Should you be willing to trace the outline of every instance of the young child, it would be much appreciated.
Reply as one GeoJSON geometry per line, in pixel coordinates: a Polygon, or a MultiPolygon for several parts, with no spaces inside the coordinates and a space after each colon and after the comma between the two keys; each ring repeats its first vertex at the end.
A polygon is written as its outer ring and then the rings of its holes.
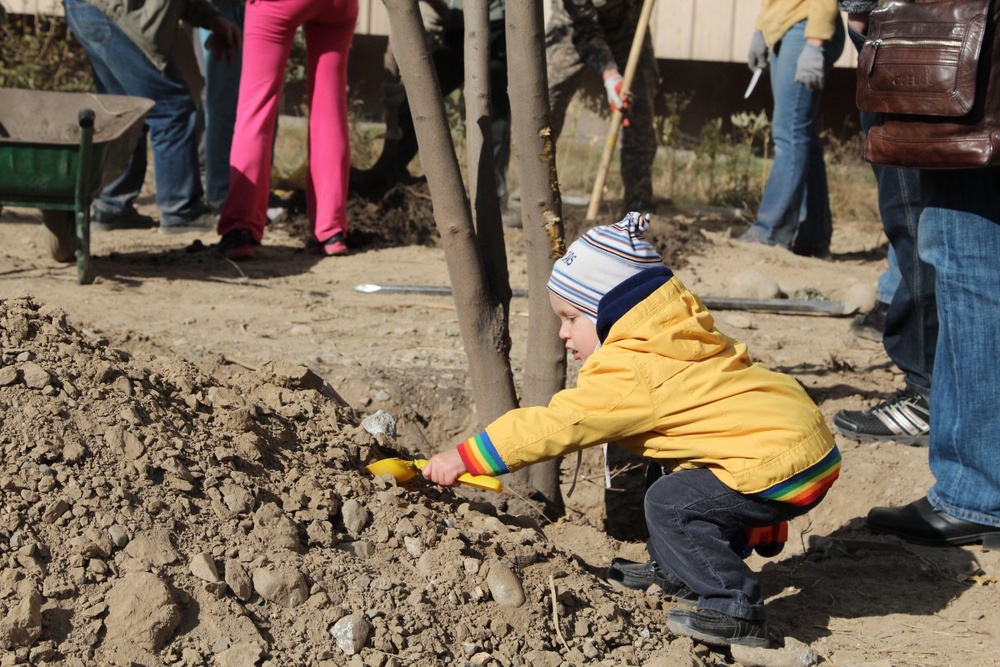
{"type": "Polygon", "coordinates": [[[733,530],[776,524],[804,514],[818,504],[838,475],[842,458],[819,410],[796,380],[751,362],[745,345],[719,332],[704,305],[676,278],[641,234],[650,224],[637,213],[630,213],[620,223],[592,228],[555,263],[548,286],[552,308],[561,320],[560,335],[575,359],[583,361],[576,388],[558,392],[547,407],[516,408],[494,421],[482,433],[429,460],[422,473],[431,481],[450,487],[461,473],[498,475],[609,441],[657,463],[667,472],[652,484],[645,495],[645,516],[650,536],[647,545],[656,577],[666,596],[679,601],[698,600],[696,609],[671,608],[666,619],[669,630],[710,644],[768,646],[763,600],[757,577],[728,543],[733,530]]]}

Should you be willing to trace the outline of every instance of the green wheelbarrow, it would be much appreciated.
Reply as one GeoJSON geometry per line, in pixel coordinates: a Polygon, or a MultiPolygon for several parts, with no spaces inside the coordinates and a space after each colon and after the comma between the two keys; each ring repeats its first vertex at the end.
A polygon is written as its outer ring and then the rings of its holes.
{"type": "Polygon", "coordinates": [[[76,261],[78,283],[87,285],[93,281],[90,265],[90,205],[93,197],[125,168],[142,131],[142,123],[155,102],[144,98],[83,93],[68,93],[0,88],[0,205],[40,208],[53,258],[64,262],[76,261]]]}

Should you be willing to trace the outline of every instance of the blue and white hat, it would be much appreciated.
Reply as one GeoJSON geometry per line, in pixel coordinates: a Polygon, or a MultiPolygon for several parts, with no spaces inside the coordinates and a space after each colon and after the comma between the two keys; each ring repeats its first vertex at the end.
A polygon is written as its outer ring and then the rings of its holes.
{"type": "Polygon", "coordinates": [[[598,303],[607,292],[625,280],[644,270],[663,265],[661,256],[641,234],[649,227],[649,214],[644,216],[637,212],[630,212],[618,223],[594,227],[570,245],[566,253],[554,265],[547,287],[552,293],[568,302],[596,322],[598,303]]]}

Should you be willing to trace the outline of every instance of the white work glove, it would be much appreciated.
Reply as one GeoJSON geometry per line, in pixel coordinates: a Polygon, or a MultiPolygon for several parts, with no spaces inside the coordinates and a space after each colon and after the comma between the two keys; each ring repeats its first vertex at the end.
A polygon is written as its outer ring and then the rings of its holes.
{"type": "Polygon", "coordinates": [[[795,77],[795,82],[804,85],[811,90],[819,90],[823,88],[825,73],[825,66],[823,48],[819,46],[806,43],[798,59],[795,77]]]}
{"type": "Polygon", "coordinates": [[[758,30],[753,33],[748,54],[748,65],[751,70],[765,69],[768,64],[768,48],[762,31],[758,30]]]}
{"type": "Polygon", "coordinates": [[[620,74],[615,74],[604,80],[604,86],[606,90],[607,98],[612,111],[620,111],[624,112],[628,107],[629,103],[628,95],[622,96],[623,78],[620,74]]]}

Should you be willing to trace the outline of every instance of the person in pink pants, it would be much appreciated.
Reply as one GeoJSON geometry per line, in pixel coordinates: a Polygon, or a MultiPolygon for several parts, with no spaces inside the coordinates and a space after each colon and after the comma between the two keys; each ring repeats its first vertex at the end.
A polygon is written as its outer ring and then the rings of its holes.
{"type": "Polygon", "coordinates": [[[346,213],[350,157],[347,109],[347,62],[358,11],[358,0],[249,0],[245,14],[243,59],[235,127],[230,157],[230,189],[220,214],[218,233],[223,237],[214,249],[217,255],[234,260],[252,258],[263,237],[270,186],[273,133],[286,66],[297,27],[303,26],[307,50],[307,89],[309,108],[309,166],[306,187],[310,234],[306,249],[321,255],[340,255],[346,253],[347,218],[346,213]]]}

